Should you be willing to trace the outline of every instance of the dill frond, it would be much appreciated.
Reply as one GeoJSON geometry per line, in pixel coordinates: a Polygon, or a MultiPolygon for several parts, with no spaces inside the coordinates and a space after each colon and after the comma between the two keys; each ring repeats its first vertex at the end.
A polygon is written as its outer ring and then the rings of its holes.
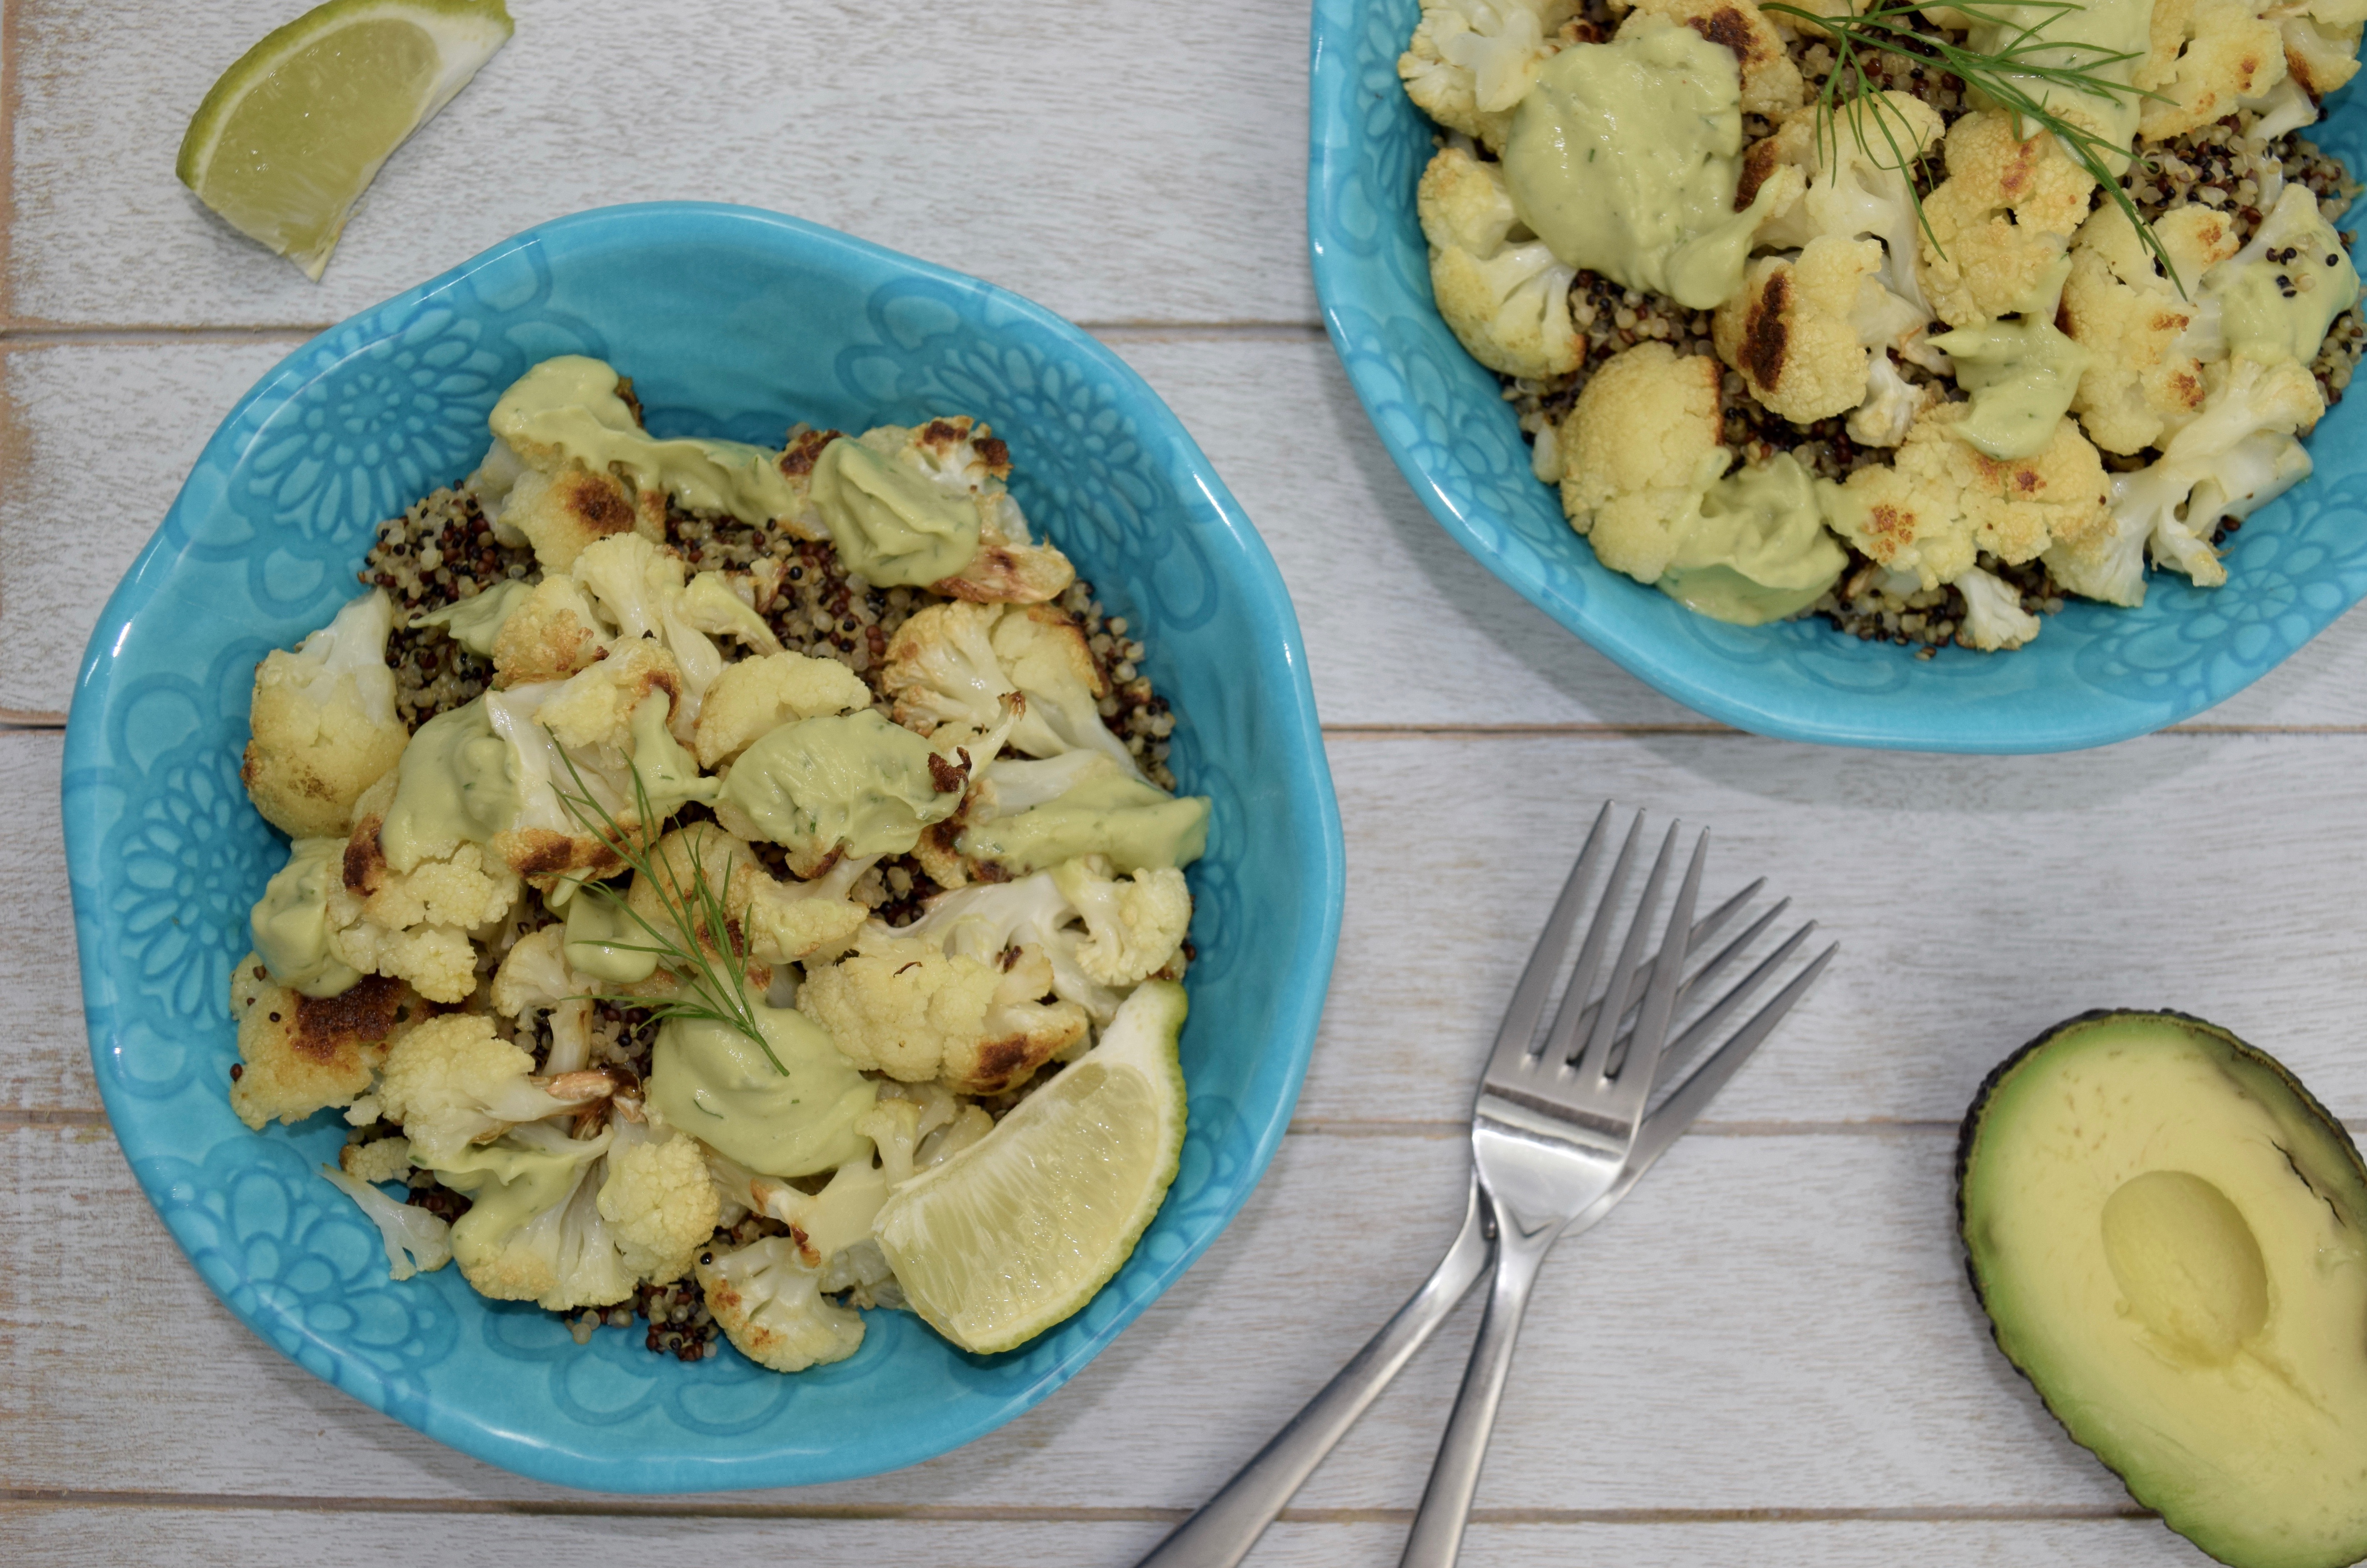
{"type": "Polygon", "coordinates": [[[2044,91],[2050,86],[2088,97],[2161,98],[2163,95],[2117,80],[2105,70],[2141,58],[2140,53],[2046,36],[2046,28],[2064,15],[2084,9],[2078,0],[2023,0],[2010,9],[1966,0],[1949,8],[1999,35],[1996,48],[1981,50],[1954,40],[1925,23],[1916,5],[1886,0],[1860,16],[1823,16],[1783,0],[1767,0],[1761,9],[1811,25],[1830,37],[1837,62],[1818,97],[1818,151],[1829,168],[1838,133],[1837,108],[1844,101],[1866,101],[1871,110],[1852,117],[1852,132],[1860,149],[1879,166],[1897,171],[1906,182],[1920,226],[1942,259],[1945,256],[1915,187],[1915,157],[1907,154],[1891,122],[1897,116],[1866,70],[1865,56],[1887,52],[1937,65],[1992,104],[2014,116],[2018,131],[2033,126],[2053,135],[2117,205],[2182,297],[2185,291],[2173,260],[2121,182],[2132,152],[2104,140],[2050,107],[2044,91]],[[1865,120],[1873,119],[1890,155],[1886,163],[1868,142],[1865,120]],[[2025,82],[2040,84],[2035,97],[2025,82]]]}
{"type": "Polygon", "coordinates": [[[759,1027],[747,991],[746,960],[727,908],[732,867],[728,858],[719,885],[707,875],[693,835],[684,841],[689,876],[681,878],[669,858],[651,853],[656,838],[651,803],[638,767],[630,763],[637,828],[629,834],[587,788],[572,757],[559,752],[576,787],[573,793],[553,787],[561,804],[584,831],[606,843],[636,876],[646,879],[662,908],[663,923],[647,920],[617,889],[604,882],[585,882],[573,895],[602,897],[625,913],[648,938],[648,943],[616,943],[622,949],[654,954],[661,965],[688,982],[688,994],[655,1002],[625,995],[600,995],[594,998],[643,1008],[663,1018],[680,1017],[724,1023],[758,1046],[777,1074],[788,1074],[759,1027]]]}

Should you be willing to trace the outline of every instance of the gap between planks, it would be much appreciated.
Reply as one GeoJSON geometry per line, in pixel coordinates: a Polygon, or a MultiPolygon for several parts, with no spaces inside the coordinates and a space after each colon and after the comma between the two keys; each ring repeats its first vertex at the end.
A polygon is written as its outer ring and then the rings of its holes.
{"type": "MultiPolygon", "coordinates": [[[[11,1488],[0,1490],[0,1512],[93,1507],[302,1513],[836,1520],[841,1521],[904,1520],[946,1523],[1181,1523],[1190,1513],[1184,1508],[984,1506],[736,1503],[704,1499],[683,1503],[617,1498],[436,1499],[218,1494],[11,1488]]],[[[1470,1517],[1474,1525],[1821,1524],[1841,1522],[1965,1523],[2126,1520],[2154,1517],[2152,1513],[2131,1505],[2065,1507],[1627,1509],[1474,1508],[1470,1517]]],[[[1283,1522],[1323,1525],[1410,1524],[1414,1510],[1395,1508],[1286,1508],[1278,1516],[1283,1522]]]]}

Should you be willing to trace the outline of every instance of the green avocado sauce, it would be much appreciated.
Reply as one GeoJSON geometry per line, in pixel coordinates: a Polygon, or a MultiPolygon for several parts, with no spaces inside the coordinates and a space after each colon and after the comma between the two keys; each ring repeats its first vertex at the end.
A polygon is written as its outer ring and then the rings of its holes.
{"type": "Polygon", "coordinates": [[[960,573],[974,559],[980,543],[980,519],[972,498],[952,494],[855,440],[843,437],[825,448],[813,471],[810,495],[849,573],[878,586],[924,586],[960,573]]]}
{"type": "Polygon", "coordinates": [[[1206,797],[1173,798],[1151,785],[1114,771],[1095,774],[1049,802],[968,828],[957,842],[962,854],[996,862],[1019,874],[1033,871],[1088,854],[1106,855],[1120,873],[1146,868],[1178,869],[1197,859],[1205,851],[1210,801],[1206,797]]]}
{"type": "Polygon", "coordinates": [[[2034,457],[2050,444],[2073,400],[2089,360],[2088,351],[2056,327],[2054,316],[2069,264],[2067,256],[2050,268],[2017,317],[1982,322],[1930,339],[1931,346],[1952,357],[1957,383],[1971,395],[1969,414],[1954,427],[1955,434],[1991,459],[2014,460],[2034,457]]]}
{"type": "Polygon", "coordinates": [[[655,972],[659,960],[651,937],[627,911],[622,898],[596,890],[582,890],[567,901],[562,937],[562,954],[568,967],[586,976],[614,984],[633,984],[647,979],[655,972]]]}
{"type": "Polygon", "coordinates": [[[2282,260],[2263,259],[2214,271],[2203,290],[2221,296],[2222,325],[2230,357],[2244,357],[2264,364],[2290,359],[2306,366],[2314,361],[2335,318],[2359,300],[2361,278],[2334,229],[2316,214],[2271,254],[2282,256],[2289,245],[2293,255],[2282,260]]]}
{"type": "Polygon", "coordinates": [[[798,1012],[754,1004],[756,1025],[787,1073],[778,1072],[755,1043],[726,1023],[692,1017],[671,1017],[661,1026],[653,1050],[647,1101],[670,1126],[696,1136],[758,1174],[789,1177],[829,1170],[868,1153],[870,1142],[852,1126],[876,1101],[876,1088],[837,1051],[827,1031],[798,1012]]]}
{"type": "Polygon", "coordinates": [[[1697,613],[1736,625],[1758,625],[1792,616],[1818,601],[1838,579],[1848,557],[1826,530],[1814,480],[1791,454],[1784,453],[1718,480],[1704,493],[1696,513],[1679,528],[1677,553],[1655,585],[1697,613]]]}
{"type": "Polygon", "coordinates": [[[489,420],[493,433],[522,454],[551,448],[592,472],[618,473],[644,491],[662,491],[688,510],[726,513],[753,526],[795,516],[803,509],[798,495],[778,468],[779,454],[748,443],[685,437],[657,438],[642,430],[617,390],[618,379],[611,365],[586,356],[561,356],[538,364],[503,393],[489,420]]]}
{"type": "Polygon", "coordinates": [[[948,818],[960,804],[963,790],[938,791],[930,767],[934,754],[924,739],[867,710],[847,715],[810,718],[777,726],[759,738],[731,767],[719,798],[747,816],[765,837],[777,844],[824,848],[836,844],[853,857],[907,853],[914,847],[923,826],[948,818]]]}
{"type": "Polygon", "coordinates": [[[515,823],[524,806],[514,775],[511,747],[493,731],[481,698],[423,722],[401,756],[396,793],[386,812],[379,837],[389,866],[398,873],[410,871],[422,861],[447,854],[459,842],[485,843],[515,823]]]}
{"type": "Polygon", "coordinates": [[[451,640],[481,657],[492,657],[501,627],[510,614],[533,595],[533,585],[521,580],[505,580],[469,597],[415,618],[412,624],[416,627],[442,626],[451,640]]]}
{"type": "MultiPolygon", "coordinates": [[[[1978,20],[1959,12],[1952,19],[1943,12],[1941,26],[1970,25],[1965,47],[1981,53],[2013,52],[2015,59],[2036,66],[2072,70],[2126,86],[2149,52],[2154,0],[2088,0],[2082,5],[2065,6],[2049,0],[2035,4],[2006,1],[1982,5],[1978,20]]],[[[2121,168],[2135,135],[2145,99],[2132,92],[2085,92],[2027,72],[2004,72],[2001,77],[2055,112],[2081,120],[2108,145],[2102,156],[2121,160],[2109,166],[2121,168]]]]}
{"type": "Polygon", "coordinates": [[[323,837],[295,840],[286,865],[269,880],[263,896],[251,909],[250,925],[255,952],[276,980],[309,997],[324,998],[343,994],[361,979],[361,973],[332,955],[327,941],[326,907],[331,892],[341,886],[345,839],[323,837]]]}
{"type": "Polygon", "coordinates": [[[1762,214],[1760,202],[1736,213],[1742,140],[1738,68],[1733,51],[1676,24],[1660,21],[1607,43],[1571,45],[1542,64],[1535,85],[1517,106],[1501,160],[1509,195],[1522,221],[1565,263],[1601,273],[1627,286],[1664,293],[1693,309],[1711,309],[1739,290],[1750,245],[1762,214]]]}

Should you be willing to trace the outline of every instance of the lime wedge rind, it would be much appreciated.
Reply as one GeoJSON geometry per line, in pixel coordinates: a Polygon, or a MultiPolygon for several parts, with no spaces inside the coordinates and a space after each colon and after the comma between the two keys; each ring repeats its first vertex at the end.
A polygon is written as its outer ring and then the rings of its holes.
{"type": "Polygon", "coordinates": [[[1185,1091],[1176,1048],[1187,1005],[1181,985],[1153,981],[1137,988],[1093,1049],[1012,1111],[987,1138],[902,1187],[881,1210],[874,1230],[913,1309],[950,1341],[977,1354],[1011,1349],[1075,1314],[1122,1268],[1158,1210],[1179,1167],[1186,1119],[1185,1091]],[[1113,1179],[1095,1187],[1092,1146],[1116,1139],[1102,1165],[1113,1179]]]}
{"type": "Polygon", "coordinates": [[[454,97],[514,33],[514,25],[502,0],[331,0],[266,36],[222,74],[194,114],[176,157],[176,175],[227,223],[288,258],[318,281],[349,217],[389,155],[454,97]],[[378,105],[377,121],[347,140],[347,163],[310,167],[294,143],[336,124],[328,106],[305,106],[295,124],[276,128],[242,113],[259,92],[268,94],[291,64],[319,65],[313,55],[344,35],[391,24],[414,28],[434,53],[433,69],[423,77],[381,84],[370,82],[365,62],[339,87],[403,95],[409,105],[378,105]],[[249,165],[221,177],[225,136],[240,127],[249,165]],[[258,199],[258,183],[270,194],[258,199]]]}

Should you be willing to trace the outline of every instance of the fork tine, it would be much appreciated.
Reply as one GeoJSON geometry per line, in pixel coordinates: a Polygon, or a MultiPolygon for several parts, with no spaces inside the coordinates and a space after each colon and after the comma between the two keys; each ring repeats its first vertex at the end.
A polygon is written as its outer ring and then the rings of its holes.
{"type": "MultiPolygon", "coordinates": [[[[1761,937],[1791,904],[1789,897],[1778,901],[1721,950],[1689,974],[1678,988],[1672,1009],[1672,1020],[1702,988],[1729,966],[1761,937]]],[[[1666,1076],[1695,1049],[1707,1028],[1698,1023],[1689,1027],[1665,1047],[1656,1078],[1666,1076]]],[[[1694,926],[1695,945],[1705,938],[1704,933],[1714,920],[1722,921],[1744,896],[1739,894],[1720,910],[1694,926]]],[[[1614,1051],[1624,1051],[1632,1038],[1632,1029],[1621,1035],[1614,1047],[1614,1051]]],[[[1744,891],[1746,895],[1755,893],[1765,886],[1763,878],[1744,891]]]]}
{"type": "Polygon", "coordinates": [[[1492,1065],[1509,1053],[1515,1058],[1527,1054],[1592,874],[1614,805],[1607,801],[1596,818],[1535,946],[1500,1027],[1490,1058],[1492,1065]]]}
{"type": "MultiPolygon", "coordinates": [[[[1694,950],[1712,938],[1767,885],[1763,876],[1741,890],[1693,926],[1687,940],[1685,956],[1689,958],[1694,950]]],[[[1688,994],[1721,964],[1729,960],[1735,949],[1731,948],[1686,980],[1679,988],[1679,997],[1688,994]]],[[[1580,1033],[1591,1028],[1600,1009],[1600,1000],[1589,1004],[1580,1018],[1579,1027],[1580,1033]]],[[[1665,949],[1644,961],[1643,973],[1648,984],[1665,949]]],[[[1753,927],[1752,935],[1764,927],[1765,918],[1753,927]]],[[[1790,901],[1784,900],[1776,906],[1779,910],[1790,901]]]]}
{"type": "Polygon", "coordinates": [[[1706,1040],[1758,988],[1772,976],[1816,929],[1816,923],[1810,920],[1791,935],[1670,1042],[1664,1054],[1671,1060],[1682,1060],[1706,1040]]]}
{"type": "MultiPolygon", "coordinates": [[[[1665,1102],[1646,1118],[1632,1146],[1622,1179],[1623,1187],[1642,1176],[1698,1116],[1818,977],[1840,948],[1838,942],[1829,945],[1740,1029],[1683,1080],[1665,1102]]],[[[1809,929],[1806,927],[1785,948],[1788,952],[1809,929]]]]}
{"type": "Polygon", "coordinates": [[[1576,1033],[1603,957],[1637,847],[1644,819],[1640,811],[1634,819],[1591,921],[1575,968],[1542,1051],[1545,1058],[1557,1061],[1568,1053],[1569,1040],[1576,1033]]]}
{"type": "MultiPolygon", "coordinates": [[[[1670,822],[1621,948],[1612,981],[1582,1051],[1569,1057],[1569,1064],[1582,1073],[1610,1076],[1608,1052],[1629,994],[1673,856],[1681,824],[1670,822]]],[[[1685,924],[1672,926],[1668,942],[1679,941],[1690,925],[1690,910],[1685,924]]],[[[1555,1056],[1562,1055],[1562,1041],[1554,1041],[1555,1056]]],[[[1608,900],[1602,912],[1606,918],[1614,912],[1608,900]]],[[[1641,829],[1641,812],[1636,825],[1641,829]]]]}
{"type": "MultiPolygon", "coordinates": [[[[1606,1072],[1616,1072],[1639,1115],[1650,1092],[1669,1032],[1682,964],[1671,963],[1654,974],[1624,1056],[1606,1062],[1606,1072]]],[[[1709,843],[1709,833],[1705,829],[1699,835],[1669,921],[1664,950],[1689,931],[1709,843]]]]}

